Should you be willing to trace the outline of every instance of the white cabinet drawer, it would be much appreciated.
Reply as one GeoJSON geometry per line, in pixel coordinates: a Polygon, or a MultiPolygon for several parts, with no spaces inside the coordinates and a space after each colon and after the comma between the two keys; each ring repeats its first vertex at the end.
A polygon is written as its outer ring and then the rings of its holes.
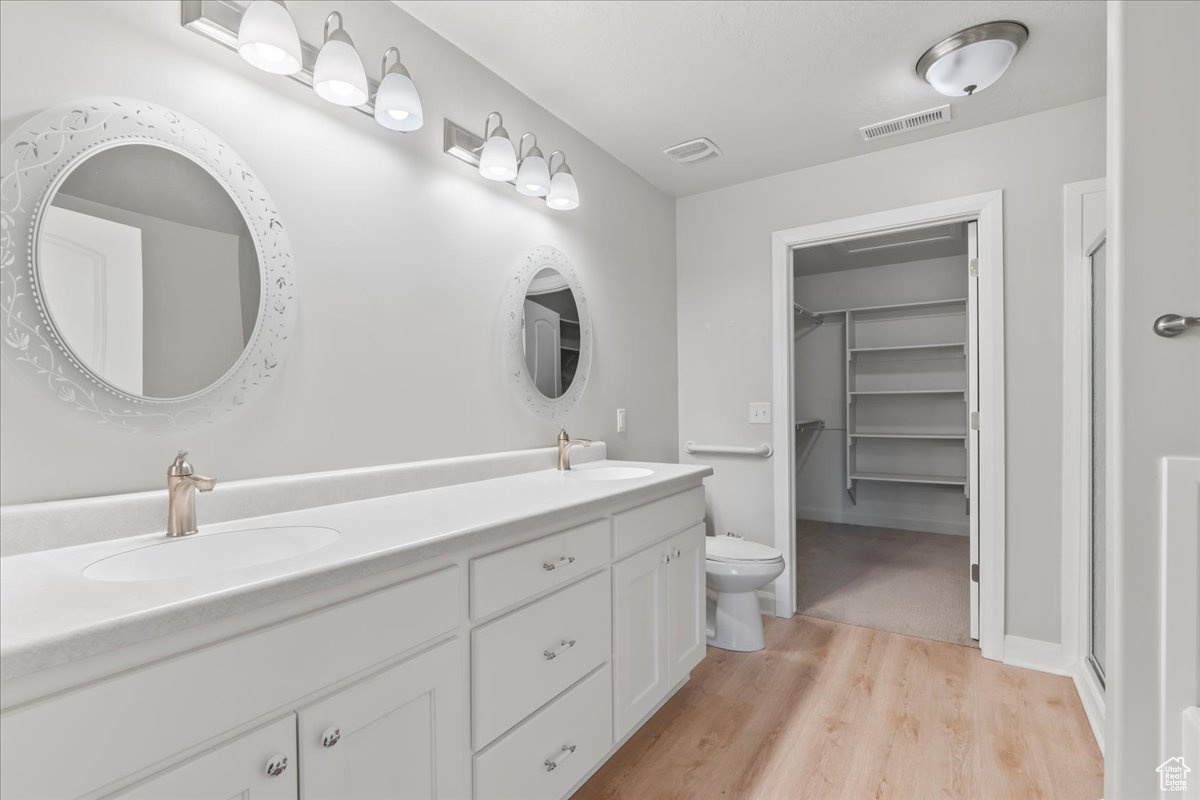
{"type": "Polygon", "coordinates": [[[472,631],[472,684],[473,740],[476,750],[491,741],[608,659],[611,652],[611,594],[609,574],[606,570],[472,631]]]}
{"type": "Polygon", "coordinates": [[[481,618],[555,586],[565,583],[607,562],[610,554],[608,520],[600,520],[472,560],[471,565],[471,605],[473,618],[481,618]]]}
{"type": "Polygon", "coordinates": [[[705,496],[704,487],[701,486],[613,515],[613,529],[616,559],[702,521],[705,514],[705,496]]]}
{"type": "Polygon", "coordinates": [[[611,706],[611,671],[607,664],[475,758],[475,797],[481,800],[557,800],[565,796],[608,752],[612,745],[611,706]]]}

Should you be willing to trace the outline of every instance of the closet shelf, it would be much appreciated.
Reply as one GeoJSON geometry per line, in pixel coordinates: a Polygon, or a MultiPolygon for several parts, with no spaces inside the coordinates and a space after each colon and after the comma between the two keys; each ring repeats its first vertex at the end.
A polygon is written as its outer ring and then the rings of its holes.
{"type": "Polygon", "coordinates": [[[895,390],[873,391],[851,391],[848,393],[851,397],[858,396],[881,396],[904,395],[961,395],[965,397],[966,390],[952,389],[923,389],[921,390],[895,390]]]}
{"type": "Polygon", "coordinates": [[[966,487],[967,480],[965,476],[948,476],[894,473],[870,472],[861,472],[855,471],[848,476],[853,480],[859,480],[873,482],[902,483],[932,485],[940,485],[966,487]]]}
{"type": "Polygon", "coordinates": [[[889,346],[879,347],[863,347],[849,348],[848,352],[852,355],[858,353],[897,353],[914,351],[954,349],[963,351],[963,355],[965,356],[967,346],[965,342],[950,342],[946,343],[911,345],[889,346]]]}
{"type": "Polygon", "coordinates": [[[908,303],[875,306],[855,307],[812,312],[818,316],[842,314],[849,312],[862,312],[885,311],[926,308],[931,307],[957,305],[964,305],[968,302],[966,298],[954,298],[954,299],[923,301],[908,303]]]}
{"type": "Polygon", "coordinates": [[[949,434],[917,433],[849,433],[850,438],[898,439],[941,440],[951,440],[964,441],[967,437],[967,433],[949,434]]]}

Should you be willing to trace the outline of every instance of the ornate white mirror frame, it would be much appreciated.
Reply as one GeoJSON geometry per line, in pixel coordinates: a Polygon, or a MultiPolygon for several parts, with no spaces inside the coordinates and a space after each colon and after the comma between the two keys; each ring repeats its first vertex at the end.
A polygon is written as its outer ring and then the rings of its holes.
{"type": "Polygon", "coordinates": [[[508,359],[510,375],[515,382],[519,395],[534,413],[545,419],[559,419],[575,406],[585,389],[589,377],[592,354],[592,333],[590,315],[582,287],[565,254],[551,246],[537,246],[526,258],[523,264],[511,278],[508,296],[508,359]],[[555,399],[539,392],[526,360],[524,346],[524,307],[527,290],[534,277],[544,268],[554,269],[564,277],[574,297],[579,315],[580,331],[580,355],[574,378],[565,392],[555,399]]]}
{"type": "Polygon", "coordinates": [[[260,392],[281,365],[294,325],[296,312],[295,270],[289,242],[275,205],[254,173],[225,142],[192,120],[169,109],[145,101],[108,97],[89,99],[48,109],[22,125],[0,145],[3,172],[0,199],[3,229],[0,235],[0,325],[3,329],[3,349],[11,364],[51,391],[61,401],[96,418],[98,422],[133,431],[164,431],[213,421],[260,392]],[[156,145],[177,152],[203,167],[225,188],[243,216],[256,246],[261,286],[257,321],[241,356],[223,376],[205,388],[184,397],[160,399],[128,394],[105,381],[75,357],[51,319],[39,279],[38,234],[44,211],[68,173],[82,159],[107,148],[138,143],[156,145]]]}

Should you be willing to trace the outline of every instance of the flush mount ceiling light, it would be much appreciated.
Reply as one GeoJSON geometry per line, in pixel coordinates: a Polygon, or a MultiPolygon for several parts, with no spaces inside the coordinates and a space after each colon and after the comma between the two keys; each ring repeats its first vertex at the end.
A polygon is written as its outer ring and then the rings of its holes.
{"type": "Polygon", "coordinates": [[[552,170],[546,202],[547,206],[555,210],[573,210],[579,206],[578,188],[572,173],[566,162],[565,154],[560,150],[552,152],[548,161],[551,166],[556,155],[561,157],[560,165],[552,170]]]}
{"type": "Polygon", "coordinates": [[[526,196],[543,197],[548,194],[550,186],[550,176],[548,166],[542,152],[537,146],[537,139],[534,133],[524,133],[520,140],[522,154],[519,159],[519,166],[516,178],[516,187],[518,192],[526,196]],[[528,153],[524,153],[524,142],[527,136],[532,138],[533,143],[528,153]]]}
{"type": "Polygon", "coordinates": [[[1028,39],[1028,27],[1018,22],[1005,20],[989,22],[960,31],[933,46],[917,61],[916,73],[942,94],[948,96],[970,96],[990,86],[1004,74],[1018,51],[1028,39]]]}
{"type": "Polygon", "coordinates": [[[344,106],[358,106],[367,102],[369,96],[365,69],[349,35],[344,29],[341,13],[334,11],[329,14],[324,24],[324,43],[318,55],[313,71],[313,86],[318,95],[331,103],[344,106]],[[331,31],[330,26],[335,17],[337,26],[331,31]]]}
{"type": "Polygon", "coordinates": [[[253,66],[270,73],[288,75],[298,72],[302,65],[301,44],[295,24],[283,3],[275,0],[253,0],[247,8],[238,27],[237,50],[241,57],[253,66]]]}
{"type": "Polygon", "coordinates": [[[401,62],[398,49],[390,46],[384,54],[382,62],[382,79],[376,94],[374,114],[376,120],[381,126],[394,130],[408,132],[419,129],[423,124],[423,110],[418,92],[407,70],[401,62]],[[395,52],[395,62],[389,69],[387,65],[388,56],[395,52]]]}
{"type": "Polygon", "coordinates": [[[480,152],[478,165],[480,174],[485,178],[496,181],[511,181],[518,175],[517,157],[510,138],[503,124],[503,118],[499,112],[491,112],[485,120],[484,143],[480,152]],[[496,127],[489,132],[489,126],[494,116],[497,120],[496,127]]]}

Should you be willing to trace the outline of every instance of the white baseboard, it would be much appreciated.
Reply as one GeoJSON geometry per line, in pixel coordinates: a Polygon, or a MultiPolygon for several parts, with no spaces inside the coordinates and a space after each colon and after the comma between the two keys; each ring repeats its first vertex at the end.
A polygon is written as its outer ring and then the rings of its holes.
{"type": "Polygon", "coordinates": [[[774,592],[770,590],[758,590],[757,595],[760,613],[767,616],[775,616],[775,605],[774,592]]]}
{"type": "Polygon", "coordinates": [[[1103,756],[1104,753],[1104,716],[1105,700],[1103,690],[1089,667],[1083,660],[1079,660],[1075,664],[1071,675],[1095,739],[1103,756]]]}
{"type": "Polygon", "coordinates": [[[1004,642],[1003,663],[1010,665],[1065,676],[1073,676],[1073,667],[1068,656],[1060,643],[1009,635],[1005,635],[1004,642]]]}
{"type": "Polygon", "coordinates": [[[815,507],[796,507],[796,518],[826,522],[889,528],[922,532],[961,535],[969,535],[968,523],[914,518],[905,518],[890,516],[882,516],[815,507]]]}

